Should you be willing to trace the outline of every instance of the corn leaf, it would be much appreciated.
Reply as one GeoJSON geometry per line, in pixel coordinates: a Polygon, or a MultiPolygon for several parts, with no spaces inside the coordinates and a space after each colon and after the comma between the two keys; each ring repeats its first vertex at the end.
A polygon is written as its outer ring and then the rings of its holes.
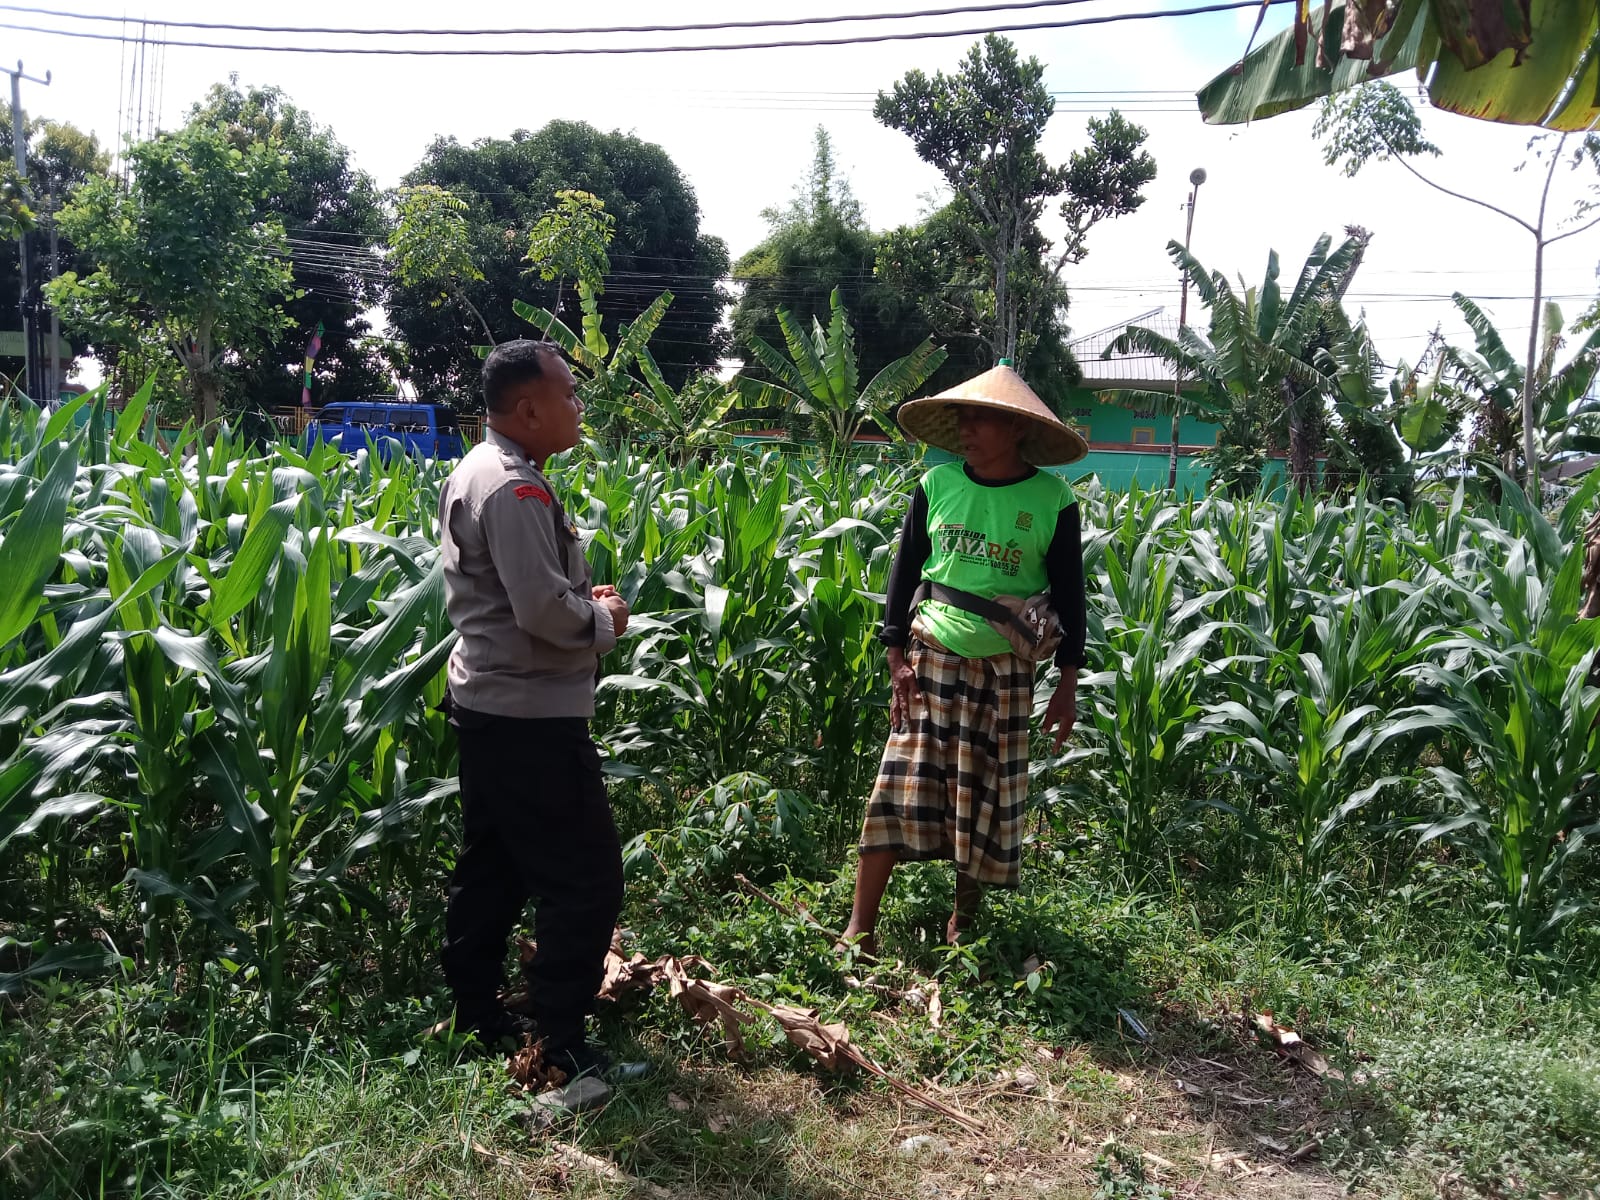
{"type": "Polygon", "coordinates": [[[295,498],[274,504],[258,514],[251,524],[243,543],[213,594],[208,607],[208,616],[214,627],[222,631],[232,618],[256,600],[274,563],[282,551],[285,537],[299,500],[295,498]]]}
{"type": "Polygon", "coordinates": [[[11,643],[27,629],[44,600],[44,586],[54,574],[61,556],[68,502],[77,479],[78,461],[75,444],[62,448],[44,478],[40,481],[0,543],[0,580],[6,581],[0,589],[0,650],[11,643]]]}

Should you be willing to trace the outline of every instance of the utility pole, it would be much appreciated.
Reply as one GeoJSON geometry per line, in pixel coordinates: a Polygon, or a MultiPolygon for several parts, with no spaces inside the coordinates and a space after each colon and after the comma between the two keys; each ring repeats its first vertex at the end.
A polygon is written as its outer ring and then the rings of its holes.
{"type": "MultiPolygon", "coordinates": [[[[20,314],[26,356],[26,385],[29,396],[37,401],[45,399],[41,339],[38,327],[36,299],[33,288],[31,254],[31,239],[25,230],[19,233],[20,314]]],[[[25,196],[29,193],[26,156],[26,139],[20,89],[22,79],[49,87],[52,74],[47,71],[43,80],[24,74],[23,63],[19,59],[16,69],[0,68],[11,76],[11,109],[14,164],[20,185],[25,196]]]]}
{"type": "MultiPolygon", "coordinates": [[[[1180,439],[1181,399],[1182,371],[1175,366],[1175,372],[1169,468],[1169,489],[1176,494],[1180,439]]],[[[1204,168],[1195,168],[1190,175],[1191,189],[1187,202],[1187,212],[1184,251],[1188,251],[1192,232],[1198,189],[1206,180],[1207,176],[1204,168]]],[[[1186,268],[1182,273],[1179,325],[1179,335],[1180,343],[1186,322],[1187,295],[1189,283],[1189,275],[1186,268]]]]}
{"type": "MultiPolygon", "coordinates": [[[[48,358],[49,365],[47,399],[50,404],[57,403],[61,395],[62,367],[60,356],[61,337],[59,310],[52,304],[50,315],[50,338],[48,358]]],[[[60,272],[57,215],[57,199],[52,189],[48,196],[48,210],[50,257],[50,279],[58,278],[60,272]]]]}

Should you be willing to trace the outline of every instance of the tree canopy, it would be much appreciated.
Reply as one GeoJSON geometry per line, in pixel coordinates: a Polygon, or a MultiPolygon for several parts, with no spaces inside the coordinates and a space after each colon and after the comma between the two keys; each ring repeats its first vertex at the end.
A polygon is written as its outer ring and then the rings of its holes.
{"type": "MultiPolygon", "coordinates": [[[[985,317],[992,311],[993,293],[989,263],[973,243],[971,231],[975,218],[965,201],[957,197],[919,222],[886,232],[879,244],[876,271],[888,294],[921,319],[907,321],[911,329],[925,328],[934,339],[946,345],[950,355],[929,384],[935,388],[949,386],[993,366],[998,358],[991,339],[983,332],[985,317]]],[[[1068,347],[1065,317],[1069,295],[1058,279],[1050,279],[1041,302],[1032,307],[1031,323],[1021,331],[1019,342],[1029,348],[1025,363],[1031,387],[1052,407],[1059,408],[1082,375],[1068,347]]],[[[1023,261],[1022,287],[1042,287],[1042,236],[1031,241],[1037,257],[1023,261]]]]}
{"type": "MultiPolygon", "coordinates": [[[[914,303],[874,274],[881,236],[870,229],[846,178],[839,172],[827,130],[817,127],[811,166],[787,205],[770,207],[762,213],[770,228],[766,238],[737,261],[732,276],[744,289],[730,321],[736,350],[747,355],[756,339],[778,345],[786,339],[777,314],[786,308],[803,328],[814,320],[831,321],[833,291],[837,291],[859,334],[860,370],[868,379],[889,363],[907,353],[933,331],[914,303]]],[[[759,360],[750,363],[750,372],[766,378],[759,360]]]]}
{"type": "Polygon", "coordinates": [[[67,272],[46,287],[68,330],[83,334],[112,372],[129,355],[145,364],[176,358],[184,369],[196,418],[210,426],[221,412],[221,366],[230,355],[246,357],[272,344],[290,322],[284,305],[294,287],[282,222],[262,214],[265,202],[286,186],[284,158],[274,147],[254,140],[237,147],[217,129],[198,123],[131,147],[129,185],[101,176],[85,183],[60,214],[61,230],[90,256],[95,268],[86,274],[67,272]]]}
{"type": "Polygon", "coordinates": [[[1062,166],[1052,165],[1038,147],[1055,107],[1037,58],[1022,59],[1009,39],[991,34],[972,48],[956,74],[928,76],[915,69],[876,100],[874,112],[879,121],[910,136],[920,157],[940,171],[969,218],[954,226],[985,262],[986,294],[970,288],[971,335],[982,341],[994,359],[1007,358],[1023,370],[1037,343],[1040,316],[1063,303],[1058,285],[1065,267],[1084,260],[1089,230],[1100,221],[1133,212],[1143,203],[1141,189],[1156,176],[1155,161],[1142,148],[1147,132],[1116,113],[1088,121],[1089,144],[1062,166]],[[1046,206],[1057,197],[1068,230],[1060,245],[1054,247],[1038,226],[1046,206]]]}
{"type": "MultiPolygon", "coordinates": [[[[638,318],[661,292],[670,290],[676,297],[655,337],[663,373],[676,384],[695,370],[713,365],[726,347],[719,320],[728,298],[720,283],[730,267],[725,243],[700,232],[700,210],[692,187],[662,148],[622,132],[603,133],[582,122],[555,121],[540,130],[463,144],[452,138],[437,139],[405,180],[408,186],[432,185],[446,190],[466,204],[463,214],[473,264],[483,278],[463,282],[460,295],[480,312],[495,342],[530,332],[512,308],[516,300],[549,309],[557,305],[558,282],[543,279],[528,257],[533,230],[555,206],[558,191],[587,192],[615,219],[614,237],[607,249],[610,270],[604,282],[608,331],[638,318]]],[[[483,344],[486,334],[463,304],[434,304],[438,291],[397,279],[389,294],[389,318],[410,345],[409,376],[424,394],[470,396],[479,366],[473,346],[483,344]]],[[[560,317],[574,327],[582,322],[579,300],[569,289],[560,298],[560,317]]]]}
{"type": "Polygon", "coordinates": [[[272,146],[283,158],[281,181],[262,199],[261,212],[282,224],[293,256],[293,293],[284,307],[291,322],[264,343],[258,355],[231,367],[229,391],[269,406],[295,403],[299,398],[306,347],[314,329],[323,328],[321,350],[316,363],[315,403],[328,403],[390,390],[387,371],[372,350],[372,328],[362,314],[382,303],[381,263],[375,248],[384,238],[386,220],[379,192],[371,176],[353,166],[349,152],[330,128],[318,124],[278,87],[241,86],[236,75],[217,85],[189,113],[188,124],[217,130],[241,152],[253,145],[272,146]]]}
{"type": "MultiPolygon", "coordinates": [[[[26,188],[17,178],[9,156],[0,172],[0,304],[7,304],[0,326],[15,328],[18,321],[15,302],[20,290],[18,249],[15,239],[24,227],[37,227],[47,219],[52,206],[59,208],[88,180],[108,173],[111,155],[101,147],[96,137],[71,124],[23,114],[28,166],[26,188]]],[[[60,239],[58,248],[62,269],[84,269],[89,266],[70,239],[60,239]]],[[[10,104],[0,104],[0,128],[10,128],[10,104]]],[[[22,359],[0,359],[10,375],[20,368],[22,359]]]]}

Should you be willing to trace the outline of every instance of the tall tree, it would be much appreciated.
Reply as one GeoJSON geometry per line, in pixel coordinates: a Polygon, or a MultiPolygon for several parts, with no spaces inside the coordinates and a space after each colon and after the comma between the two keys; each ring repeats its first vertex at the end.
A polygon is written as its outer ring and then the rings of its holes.
{"type": "Polygon", "coordinates": [[[734,264],[733,277],[743,290],[730,320],[735,347],[749,358],[746,373],[766,379],[761,362],[748,352],[755,338],[775,345],[785,340],[777,313],[786,308],[804,327],[814,319],[831,320],[830,296],[836,289],[857,325],[861,371],[869,377],[934,332],[913,303],[874,274],[880,238],[868,226],[847,179],[840,173],[827,130],[816,128],[811,166],[787,205],[763,210],[769,235],[734,264]]]}
{"type": "Polygon", "coordinates": [[[391,272],[397,287],[418,293],[433,310],[451,301],[472,317],[491,346],[498,342],[493,330],[468,293],[469,286],[484,281],[474,255],[472,232],[466,217],[468,203],[446,189],[426,184],[398,189],[395,200],[396,218],[389,235],[391,272]]]}
{"type": "MultiPolygon", "coordinates": [[[[993,310],[992,278],[988,262],[972,240],[971,231],[977,219],[959,196],[917,223],[886,232],[879,243],[875,275],[905,313],[899,319],[907,330],[923,330],[947,346],[950,356],[932,379],[931,388],[949,386],[993,366],[997,357],[992,339],[982,331],[993,310]]],[[[1067,290],[1058,280],[1044,281],[1040,267],[1047,244],[1040,235],[1029,242],[1038,253],[1024,261],[1026,286],[1044,288],[1043,302],[1032,305],[1032,323],[1021,331],[1030,384],[1047,404],[1059,411],[1082,375],[1067,345],[1067,290]]]]}
{"type": "Polygon", "coordinates": [[[530,237],[527,258],[544,281],[555,281],[557,288],[555,312],[561,308],[563,282],[569,277],[575,281],[585,329],[598,332],[603,322],[598,307],[598,297],[604,293],[604,279],[610,270],[609,247],[615,235],[615,218],[605,210],[604,203],[590,193],[564,189],[556,194],[556,204],[538,219],[530,237]]]}
{"type": "Polygon", "coordinates": [[[1104,120],[1090,118],[1088,147],[1073,154],[1067,164],[1053,167],[1038,148],[1055,103],[1043,81],[1044,67],[1036,58],[1021,59],[1010,40],[991,34],[972,48],[956,75],[911,71],[888,93],[879,93],[873,111],[879,121],[912,137],[919,156],[938,169],[974,217],[968,235],[987,263],[991,293],[978,332],[994,358],[1008,357],[1021,369],[1032,350],[1030,331],[1040,310],[1058,303],[1057,285],[1066,266],[1083,261],[1089,231],[1100,221],[1133,212],[1143,203],[1141,188],[1156,176],[1155,162],[1142,148],[1147,133],[1114,111],[1104,120]],[[1059,196],[1067,231],[1058,247],[1040,233],[1039,221],[1047,204],[1059,196]]]}
{"type": "MultiPolygon", "coordinates": [[[[471,258],[483,279],[466,282],[461,292],[482,315],[496,341],[527,334],[528,328],[512,308],[516,300],[549,310],[556,302],[556,283],[540,279],[527,257],[532,230],[555,204],[557,191],[584,191],[598,198],[617,223],[609,254],[604,320],[612,337],[619,324],[636,320],[664,290],[676,297],[656,335],[663,374],[676,385],[697,369],[714,366],[726,346],[721,313],[729,298],[719,284],[730,268],[725,244],[701,232],[699,207],[692,188],[662,148],[621,132],[603,133],[584,123],[557,121],[539,130],[463,145],[453,139],[438,139],[406,178],[406,184],[440,186],[464,201],[471,258]]],[[[391,321],[409,344],[409,375],[425,394],[472,396],[480,363],[471,347],[484,342],[484,332],[461,304],[434,306],[435,292],[400,281],[391,289],[388,306],[391,321]]],[[[581,323],[581,304],[570,292],[562,296],[560,318],[574,328],[581,323]]]]}
{"type": "MultiPolygon", "coordinates": [[[[1539,164],[1543,176],[1537,211],[1524,217],[1483,199],[1445,187],[1418,170],[1409,160],[1421,156],[1437,156],[1441,151],[1424,137],[1419,116],[1405,96],[1391,84],[1378,82],[1329,98],[1313,130],[1324,141],[1324,160],[1352,178],[1370,161],[1397,162],[1422,183],[1446,196],[1469,203],[1516,225],[1531,238],[1532,310],[1522,378],[1535,379],[1541,322],[1544,315],[1543,272],[1547,249],[1600,223],[1600,214],[1593,213],[1600,188],[1595,169],[1600,168],[1600,138],[1591,133],[1573,141],[1571,154],[1567,153],[1571,134],[1539,134],[1528,143],[1531,160],[1539,164]],[[1583,190],[1577,200],[1551,208],[1552,191],[1563,162],[1571,172],[1582,172],[1583,190]]],[[[1537,504],[1540,487],[1540,463],[1537,444],[1538,398],[1532,392],[1520,407],[1527,488],[1537,504]]]]}
{"type": "MultiPolygon", "coordinates": [[[[48,241],[44,236],[53,212],[59,210],[85,181],[108,173],[111,158],[94,136],[70,124],[24,114],[28,175],[26,189],[18,183],[8,157],[4,177],[3,209],[13,220],[20,218],[42,227],[37,244],[41,255],[48,255],[48,241]]],[[[15,227],[0,237],[0,311],[8,314],[0,323],[11,328],[16,326],[15,306],[20,284],[15,227]]],[[[58,237],[57,256],[61,270],[91,268],[70,239],[58,237]]],[[[8,375],[21,369],[22,359],[0,359],[0,367],[8,375]]],[[[10,128],[9,104],[0,104],[0,128],[10,128]]],[[[46,257],[38,259],[41,270],[50,270],[46,257]]]]}
{"type": "MultiPolygon", "coordinates": [[[[100,145],[96,136],[68,123],[42,118],[25,120],[29,181],[37,196],[63,201],[90,179],[108,174],[111,154],[100,145]]],[[[0,116],[0,122],[9,121],[9,111],[4,111],[0,116]]]]}
{"type": "Polygon", "coordinates": [[[213,426],[220,412],[222,363],[230,353],[247,355],[272,342],[289,323],[285,305],[293,284],[282,222],[262,215],[263,202],[284,185],[284,158],[275,148],[255,141],[240,149],[211,127],[192,125],[133,147],[129,152],[131,178],[127,187],[104,177],[86,182],[60,214],[61,229],[97,264],[91,273],[68,272],[47,286],[47,298],[60,309],[65,326],[89,338],[99,356],[113,368],[124,353],[175,356],[184,370],[194,415],[205,427],[213,426]]]}
{"type": "Polygon", "coordinates": [[[606,212],[603,201],[587,192],[569,189],[557,192],[554,206],[545,212],[535,225],[530,237],[527,257],[544,280],[558,282],[557,308],[560,308],[560,285],[569,277],[581,288],[586,287],[596,295],[603,294],[604,278],[610,268],[608,249],[615,235],[615,218],[606,212]]]}
{"type": "Polygon", "coordinates": [[[263,344],[258,354],[229,366],[230,390],[266,406],[294,403],[299,397],[307,342],[316,328],[323,330],[316,366],[316,401],[325,404],[389,390],[388,371],[372,352],[371,324],[362,316],[383,301],[378,250],[387,227],[379,192],[371,176],[353,166],[349,152],[330,128],[320,125],[276,86],[241,86],[234,74],[217,85],[191,110],[188,123],[217,129],[240,151],[253,144],[272,145],[282,153],[285,168],[280,182],[262,202],[262,213],[282,223],[293,253],[294,293],[285,306],[291,323],[263,344]]]}
{"type": "Polygon", "coordinates": [[[36,224],[36,215],[30,207],[28,190],[11,163],[0,164],[0,237],[8,240],[16,238],[19,234],[33,229],[36,224]]]}

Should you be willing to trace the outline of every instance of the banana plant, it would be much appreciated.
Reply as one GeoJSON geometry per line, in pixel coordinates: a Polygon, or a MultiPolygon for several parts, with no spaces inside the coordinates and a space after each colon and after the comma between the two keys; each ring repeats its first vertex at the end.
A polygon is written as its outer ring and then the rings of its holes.
{"type": "Polygon", "coordinates": [[[835,461],[850,451],[860,430],[870,422],[894,442],[904,440],[892,418],[892,410],[931,377],[943,363],[948,354],[926,339],[908,354],[884,366],[863,388],[860,383],[853,331],[839,289],[830,294],[830,320],[826,330],[816,317],[808,333],[788,308],[779,308],[777,317],[784,336],[787,356],[759,337],[752,337],[748,348],[772,379],[764,382],[743,376],[739,384],[748,408],[779,408],[786,414],[804,417],[826,460],[835,461]]]}
{"type": "Polygon", "coordinates": [[[1389,75],[1415,72],[1417,84],[1427,88],[1430,107],[1496,122],[1577,131],[1593,129],[1600,113],[1590,78],[1599,9],[1594,0],[1507,6],[1475,0],[1403,0],[1377,5],[1330,0],[1315,11],[1309,3],[1297,6],[1292,26],[1256,45],[1259,16],[1241,60],[1232,61],[1196,94],[1200,110],[1209,124],[1235,124],[1270,118],[1389,75]]]}
{"type": "Polygon", "coordinates": [[[630,396],[637,393],[639,385],[630,374],[662,321],[674,297],[670,291],[663,291],[634,321],[621,324],[614,349],[601,332],[598,313],[585,315],[583,336],[578,336],[555,314],[522,301],[514,301],[513,308],[518,316],[536,327],[577,365],[579,377],[579,395],[586,407],[595,411],[588,419],[590,425],[625,442],[627,428],[622,422],[630,396]]]}
{"type": "Polygon", "coordinates": [[[1518,416],[1529,392],[1533,408],[1536,461],[1548,465],[1571,453],[1600,451],[1600,401],[1589,395],[1600,368],[1600,328],[1592,329],[1558,368],[1558,357],[1565,351],[1564,320],[1558,304],[1546,303],[1540,329],[1539,352],[1531,385],[1526,384],[1527,368],[1507,347],[1502,335],[1481,307],[1458,292],[1452,298],[1473,334],[1474,347],[1448,347],[1442,358],[1461,403],[1469,406],[1482,433],[1471,450],[1472,461],[1488,474],[1496,468],[1513,475],[1522,451],[1518,416]]]}
{"type": "MultiPolygon", "coordinates": [[[[1353,236],[1334,249],[1328,235],[1319,237],[1288,296],[1283,295],[1277,251],[1271,251],[1262,285],[1235,290],[1222,273],[1208,271],[1180,242],[1169,242],[1168,253],[1193,285],[1211,317],[1207,335],[1185,325],[1175,339],[1143,326],[1131,325],[1105,351],[1103,357],[1139,352],[1157,356],[1197,387],[1184,404],[1224,421],[1217,450],[1208,454],[1231,491],[1245,495],[1258,485],[1270,438],[1288,441],[1292,479],[1301,490],[1311,489],[1317,452],[1314,415],[1323,398],[1337,391],[1335,382],[1313,364],[1315,345],[1329,309],[1334,308],[1362,256],[1363,242],[1353,236]]],[[[1141,407],[1154,403],[1171,412],[1172,396],[1140,390],[1121,393],[1120,402],[1141,407]]]]}
{"type": "Polygon", "coordinates": [[[624,403],[621,416],[630,437],[661,448],[673,465],[680,468],[692,460],[704,458],[716,449],[730,445],[733,426],[727,417],[739,398],[739,393],[710,374],[698,374],[676,390],[667,383],[647,347],[640,350],[637,364],[646,387],[634,390],[624,403]]]}

